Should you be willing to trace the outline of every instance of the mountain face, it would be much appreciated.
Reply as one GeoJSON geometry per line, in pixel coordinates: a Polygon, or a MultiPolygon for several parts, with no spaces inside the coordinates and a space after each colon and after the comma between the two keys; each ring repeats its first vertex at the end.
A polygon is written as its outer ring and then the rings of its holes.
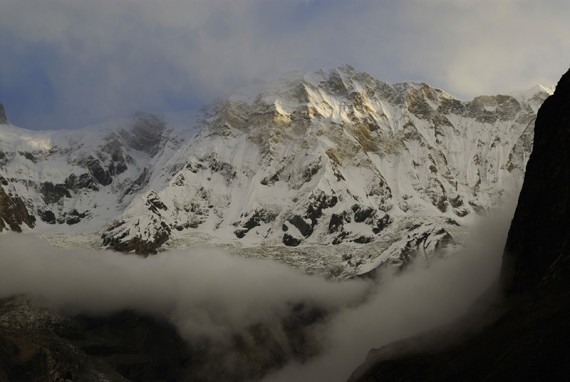
{"type": "Polygon", "coordinates": [[[112,126],[72,131],[30,132],[10,125],[2,126],[0,144],[0,182],[5,189],[24,200],[27,208],[41,222],[39,231],[47,231],[51,227],[61,231],[69,230],[71,226],[77,226],[76,232],[96,230],[119,213],[130,200],[147,185],[150,165],[160,145],[168,153],[167,143],[161,138],[167,124],[162,119],[150,114],[139,113],[123,127],[112,126]]]}
{"type": "Polygon", "coordinates": [[[525,93],[478,97],[465,103],[425,84],[408,83],[389,85],[347,66],[328,72],[291,75],[267,87],[253,99],[230,98],[216,103],[180,127],[171,128],[163,118],[143,113],[111,126],[73,131],[31,132],[10,125],[0,126],[0,180],[5,191],[21,199],[37,223],[35,230],[45,233],[90,233],[101,235],[98,244],[121,251],[151,254],[164,245],[178,246],[197,241],[253,248],[292,249],[293,253],[311,253],[312,246],[325,244],[336,250],[334,262],[344,275],[363,274],[381,265],[404,266],[411,257],[454,245],[456,229],[493,206],[506,191],[521,182],[533,140],[533,126],[537,109],[549,93],[539,86],[525,93]],[[374,245],[374,254],[358,250],[363,244],[374,245]]]}
{"type": "Polygon", "coordinates": [[[568,202],[570,189],[570,70],[560,80],[554,93],[541,106],[536,120],[534,146],[527,167],[518,203],[508,236],[504,254],[500,281],[506,292],[501,315],[494,321],[475,333],[458,335],[452,331],[462,325],[469,317],[445,328],[404,340],[370,351],[365,363],[355,371],[349,381],[410,381],[414,380],[433,381],[477,381],[560,380],[567,379],[570,354],[567,350],[570,337],[570,249],[567,244],[570,240],[570,206],[568,202]]]}

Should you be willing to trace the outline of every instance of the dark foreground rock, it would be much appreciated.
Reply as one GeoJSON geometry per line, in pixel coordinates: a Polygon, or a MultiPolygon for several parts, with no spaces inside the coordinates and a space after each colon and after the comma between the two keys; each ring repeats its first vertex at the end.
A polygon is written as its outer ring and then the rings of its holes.
{"type": "Polygon", "coordinates": [[[0,381],[127,381],[173,381],[180,380],[182,367],[192,362],[192,350],[177,334],[173,327],[164,322],[131,312],[123,312],[104,317],[89,317],[83,316],[65,317],[47,309],[35,306],[25,299],[15,298],[0,301],[0,313],[3,318],[0,322],[0,381]]]}
{"type": "Polygon", "coordinates": [[[544,102],[538,113],[535,128],[534,148],[527,165],[524,183],[509,234],[503,259],[502,277],[507,291],[511,293],[522,293],[549,286],[568,289],[570,282],[570,97],[570,70],[559,81],[555,93],[544,102]]]}
{"type": "Polygon", "coordinates": [[[365,363],[355,371],[349,381],[354,382],[388,381],[392,382],[433,381],[547,381],[566,380],[569,371],[570,359],[568,348],[570,341],[570,293],[556,293],[543,295],[531,295],[511,301],[504,314],[497,320],[480,331],[469,334],[464,332],[462,323],[457,323],[457,328],[443,328],[436,332],[394,343],[379,349],[370,351],[365,363]]]}
{"type": "Polygon", "coordinates": [[[543,381],[566,380],[570,372],[570,353],[567,348],[570,341],[570,106],[570,71],[561,78],[554,94],[541,107],[536,121],[534,148],[528,164],[524,182],[506,244],[500,282],[506,293],[500,317],[477,332],[458,338],[457,331],[470,318],[466,317],[447,328],[395,343],[370,352],[365,363],[354,372],[349,381],[543,381]]]}
{"type": "Polygon", "coordinates": [[[303,362],[318,352],[317,341],[310,336],[314,326],[324,318],[324,311],[302,304],[291,305],[289,314],[280,321],[253,325],[241,332],[233,335],[222,344],[202,340],[188,341],[182,338],[174,326],[163,320],[133,311],[123,311],[111,314],[93,316],[64,314],[31,302],[25,298],[16,297],[0,300],[0,381],[30,382],[63,381],[95,382],[102,381],[165,381],[169,382],[180,381],[207,382],[260,380],[269,372],[282,367],[290,361],[303,362]]]}

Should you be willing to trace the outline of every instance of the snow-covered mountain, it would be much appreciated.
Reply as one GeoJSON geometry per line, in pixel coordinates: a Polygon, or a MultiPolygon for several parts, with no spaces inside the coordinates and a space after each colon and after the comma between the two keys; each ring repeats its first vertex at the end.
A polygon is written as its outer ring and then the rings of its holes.
{"type": "Polygon", "coordinates": [[[162,246],[184,246],[189,242],[232,246],[256,253],[273,253],[283,261],[295,263],[288,255],[322,268],[324,263],[341,266],[332,273],[348,275],[365,273],[381,264],[404,265],[410,257],[454,244],[459,228],[494,206],[513,184],[520,184],[532,145],[535,114],[550,91],[542,86],[511,95],[481,96],[466,103],[426,84],[406,83],[390,85],[347,66],[327,72],[291,74],[267,87],[253,99],[234,97],[220,101],[173,127],[163,118],[140,112],[131,120],[73,131],[32,132],[8,124],[0,125],[0,181],[7,197],[21,200],[36,219],[34,230],[43,233],[97,233],[99,245],[127,252],[154,253],[162,246]]]}

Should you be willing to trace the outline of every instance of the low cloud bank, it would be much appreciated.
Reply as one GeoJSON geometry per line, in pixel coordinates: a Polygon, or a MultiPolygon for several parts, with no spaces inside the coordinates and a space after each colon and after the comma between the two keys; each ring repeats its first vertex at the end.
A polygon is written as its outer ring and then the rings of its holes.
{"type": "MultiPolygon", "coordinates": [[[[516,198],[512,202],[483,220],[476,226],[466,247],[451,256],[433,261],[428,266],[420,258],[403,274],[384,277],[383,281],[369,297],[366,303],[339,312],[326,327],[326,351],[307,364],[291,364],[264,379],[264,382],[311,381],[346,381],[354,369],[363,363],[369,350],[403,339],[451,322],[465,313],[482,293],[489,290],[498,278],[505,241],[514,211],[516,198]]],[[[499,293],[498,288],[494,293],[499,293]]]]}
{"type": "Polygon", "coordinates": [[[202,339],[220,343],[258,323],[274,323],[290,314],[292,304],[304,303],[330,313],[328,319],[314,327],[314,337],[321,341],[322,354],[305,364],[293,363],[266,377],[265,381],[343,381],[362,362],[370,349],[447,323],[465,312],[473,301],[496,280],[500,268],[501,256],[513,208],[507,208],[493,218],[486,219],[467,248],[452,256],[426,264],[420,260],[400,276],[385,276],[378,286],[363,280],[334,282],[303,274],[284,265],[270,261],[246,259],[214,249],[173,251],[144,259],[105,251],[54,248],[43,240],[31,235],[17,234],[0,234],[0,298],[21,294],[29,295],[41,302],[72,313],[104,314],[125,309],[131,309],[167,319],[177,327],[183,337],[190,341],[202,339]]]}
{"type": "Polygon", "coordinates": [[[358,281],[342,283],[330,282],[303,274],[284,265],[265,260],[251,260],[228,254],[221,250],[209,249],[186,251],[174,251],[147,258],[123,255],[112,252],[83,249],[65,249],[53,247],[43,240],[31,235],[5,234],[0,237],[0,297],[22,294],[32,296],[40,302],[74,313],[102,314],[128,309],[163,317],[177,326],[183,336],[189,339],[203,338],[222,341],[230,335],[256,323],[270,322],[285,316],[289,311],[291,304],[304,303],[328,310],[334,310],[359,302],[370,287],[369,283],[358,281]]]}

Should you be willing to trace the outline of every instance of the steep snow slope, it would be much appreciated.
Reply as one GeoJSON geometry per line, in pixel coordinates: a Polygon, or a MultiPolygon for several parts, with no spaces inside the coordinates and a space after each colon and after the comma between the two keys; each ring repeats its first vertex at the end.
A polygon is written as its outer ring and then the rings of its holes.
{"type": "Polygon", "coordinates": [[[9,126],[1,127],[0,170],[8,191],[25,198],[31,211],[44,221],[35,229],[43,231],[72,223],[77,232],[102,230],[102,245],[120,250],[152,254],[160,245],[182,246],[194,241],[242,247],[253,253],[288,253],[306,265],[318,258],[341,267],[332,273],[352,274],[365,273],[382,264],[405,265],[410,257],[422,254],[427,258],[434,248],[452,246],[457,232],[475,216],[494,206],[508,189],[520,183],[532,144],[533,127],[536,111],[549,92],[541,87],[511,95],[482,96],[465,103],[423,83],[386,84],[346,66],[327,72],[290,75],[268,87],[250,102],[235,97],[214,104],[188,124],[190,129],[167,129],[162,119],[141,113],[134,121],[114,127],[70,132],[31,133],[9,126]]]}
{"type": "Polygon", "coordinates": [[[30,211],[39,218],[38,230],[42,232],[58,231],[87,232],[96,232],[124,209],[138,193],[143,190],[163,157],[175,149],[180,142],[173,138],[167,137],[166,124],[162,118],[140,112],[131,120],[120,121],[108,125],[94,126],[79,130],[38,132],[25,130],[9,125],[0,126],[0,182],[9,193],[24,198],[30,211]]]}

